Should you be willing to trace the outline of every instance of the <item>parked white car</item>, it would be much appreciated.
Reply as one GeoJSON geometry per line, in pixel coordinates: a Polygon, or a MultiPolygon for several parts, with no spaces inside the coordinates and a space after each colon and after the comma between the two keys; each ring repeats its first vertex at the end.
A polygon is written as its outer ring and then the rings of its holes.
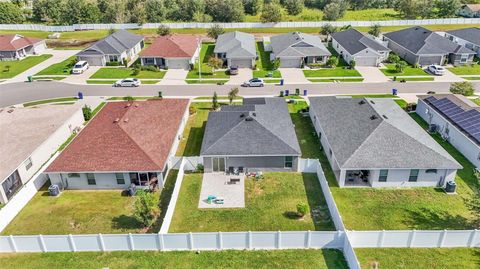
{"type": "Polygon", "coordinates": [[[122,79],[115,82],[114,85],[116,87],[137,87],[141,85],[141,81],[139,79],[133,78],[125,78],[127,79],[122,79]]]}
{"type": "Polygon", "coordinates": [[[437,65],[431,65],[428,67],[428,71],[435,75],[441,76],[445,74],[445,68],[441,66],[437,65]]]}
{"type": "Polygon", "coordinates": [[[264,86],[264,82],[263,79],[257,78],[253,78],[248,81],[245,81],[242,85],[242,86],[247,87],[262,87],[264,86]]]}
{"type": "Polygon", "coordinates": [[[86,71],[89,67],[89,66],[88,62],[84,61],[79,61],[73,66],[72,70],[72,74],[81,74],[86,71]]]}

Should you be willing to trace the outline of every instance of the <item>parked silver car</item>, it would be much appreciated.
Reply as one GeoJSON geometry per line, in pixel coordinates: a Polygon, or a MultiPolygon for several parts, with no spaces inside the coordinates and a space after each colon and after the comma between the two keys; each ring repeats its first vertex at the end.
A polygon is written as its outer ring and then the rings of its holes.
{"type": "Polygon", "coordinates": [[[139,79],[133,78],[125,78],[127,79],[122,79],[115,82],[114,85],[116,87],[137,87],[141,85],[141,81],[139,79]]]}
{"type": "Polygon", "coordinates": [[[431,65],[428,67],[428,71],[435,75],[441,76],[445,74],[445,68],[439,65],[431,65]]]}
{"type": "Polygon", "coordinates": [[[253,78],[248,81],[245,81],[242,85],[242,86],[247,87],[264,87],[264,83],[263,79],[257,78],[253,78]]]}

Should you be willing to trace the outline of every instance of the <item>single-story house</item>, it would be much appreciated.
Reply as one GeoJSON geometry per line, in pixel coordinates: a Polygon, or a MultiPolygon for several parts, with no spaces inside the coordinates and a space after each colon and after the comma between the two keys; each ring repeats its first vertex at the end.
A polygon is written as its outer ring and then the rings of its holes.
{"type": "Polygon", "coordinates": [[[271,60],[276,59],[280,59],[280,67],[298,68],[304,65],[319,63],[323,65],[331,54],[318,36],[297,32],[292,32],[271,37],[270,40],[273,53],[271,55],[271,60]]]}
{"type": "Polygon", "coordinates": [[[0,204],[7,203],[21,187],[31,180],[35,180],[34,185],[39,189],[45,182],[44,177],[31,179],[43,165],[72,134],[78,131],[83,124],[84,119],[81,107],[78,103],[71,105],[46,105],[27,107],[4,108],[0,110],[0,152],[0,204]]]}
{"type": "Polygon", "coordinates": [[[447,182],[455,180],[456,171],[463,167],[427,133],[402,109],[390,98],[355,98],[330,96],[332,97],[316,97],[310,98],[310,116],[323,148],[333,170],[340,187],[411,187],[444,186],[447,182]]]}
{"type": "Polygon", "coordinates": [[[141,60],[141,64],[145,66],[149,65],[156,66],[160,68],[179,69],[190,69],[191,64],[194,64],[199,55],[200,49],[200,38],[194,35],[187,35],[171,34],[173,35],[161,36],[155,39],[151,45],[140,53],[139,57],[141,60]]]}
{"type": "Polygon", "coordinates": [[[464,4],[466,5],[462,5],[458,12],[459,15],[463,17],[472,18],[480,18],[480,4],[464,4]]]}
{"type": "Polygon", "coordinates": [[[448,31],[444,34],[448,39],[456,43],[476,52],[477,56],[480,57],[480,28],[476,27],[470,27],[472,28],[467,28],[455,30],[448,31]]]}
{"type": "Polygon", "coordinates": [[[465,64],[472,63],[475,53],[475,52],[451,41],[444,37],[438,34],[420,26],[415,26],[410,28],[405,29],[384,34],[384,40],[388,41],[388,47],[406,61],[413,65],[418,64],[423,66],[434,64],[442,65],[446,63],[446,61],[454,65],[465,64]]]}
{"type": "Polygon", "coordinates": [[[222,34],[223,35],[218,36],[217,40],[215,44],[214,52],[215,56],[223,60],[225,65],[228,67],[251,68],[254,67],[256,58],[257,56],[256,52],[255,39],[253,35],[247,33],[235,31],[222,34]]]}
{"type": "Polygon", "coordinates": [[[205,172],[227,172],[231,166],[236,169],[242,167],[245,172],[260,171],[297,171],[301,151],[285,100],[278,98],[245,98],[243,105],[236,105],[222,106],[220,110],[209,113],[202,143],[200,156],[203,160],[205,172]]]}
{"type": "Polygon", "coordinates": [[[125,30],[119,30],[76,54],[78,61],[85,61],[92,66],[104,66],[111,62],[117,64],[123,65],[125,61],[129,63],[135,60],[139,52],[144,48],[144,38],[142,35],[138,35],[125,30]]]}
{"type": "Polygon", "coordinates": [[[462,95],[444,94],[439,94],[435,95],[423,95],[419,96],[416,113],[426,121],[429,125],[431,130],[437,132],[465,156],[471,163],[480,169],[480,107],[462,95]]]}
{"type": "Polygon", "coordinates": [[[389,49],[372,38],[363,34],[355,29],[350,29],[332,34],[332,46],[339,55],[349,64],[353,59],[357,66],[377,66],[388,58],[390,50],[389,49]]]}
{"type": "Polygon", "coordinates": [[[23,58],[29,55],[37,55],[43,53],[47,47],[45,42],[46,41],[42,39],[25,37],[17,34],[12,35],[0,35],[0,61],[5,61],[18,60],[23,58]]]}
{"type": "Polygon", "coordinates": [[[67,189],[127,189],[132,183],[140,188],[150,188],[163,187],[171,158],[175,153],[188,117],[188,107],[189,101],[185,99],[165,99],[161,100],[108,102],[79,134],[62,152],[45,171],[53,184],[58,184],[67,189]]]}

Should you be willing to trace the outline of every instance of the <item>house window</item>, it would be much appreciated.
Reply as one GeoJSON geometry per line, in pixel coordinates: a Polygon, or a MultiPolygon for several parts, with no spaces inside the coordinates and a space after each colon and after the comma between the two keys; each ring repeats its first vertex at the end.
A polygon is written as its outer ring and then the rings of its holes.
{"type": "Polygon", "coordinates": [[[118,59],[117,55],[109,55],[109,61],[112,62],[117,62],[118,60],[118,59]]]}
{"type": "Polygon", "coordinates": [[[386,182],[387,180],[388,174],[388,170],[384,169],[382,169],[381,171],[380,169],[379,180],[377,181],[382,182],[386,182]]]}
{"type": "Polygon", "coordinates": [[[118,186],[119,185],[124,185],[125,183],[125,181],[123,173],[115,173],[118,186]]]}
{"type": "Polygon", "coordinates": [[[410,171],[409,182],[416,182],[418,178],[419,170],[417,169],[413,169],[411,170],[410,171]]]}
{"type": "Polygon", "coordinates": [[[96,185],[96,182],[95,177],[93,173],[88,173],[86,174],[87,180],[88,185],[96,185]]]}
{"type": "Polygon", "coordinates": [[[32,161],[30,157],[24,162],[24,166],[25,165],[27,171],[31,168],[33,164],[32,165],[32,161]]]}
{"type": "Polygon", "coordinates": [[[473,50],[474,49],[474,45],[470,43],[466,43],[465,46],[467,48],[473,50]]]}
{"type": "Polygon", "coordinates": [[[70,179],[70,177],[74,177],[79,178],[80,176],[80,174],[78,173],[68,173],[67,175],[70,179]]]}
{"type": "Polygon", "coordinates": [[[145,64],[154,64],[154,58],[144,58],[145,64]]]}
{"type": "Polygon", "coordinates": [[[287,168],[292,168],[293,166],[293,157],[291,156],[286,156],[285,159],[284,167],[287,168]]]}
{"type": "Polygon", "coordinates": [[[461,57],[460,62],[462,63],[466,63],[468,59],[468,54],[462,54],[461,57]]]}
{"type": "Polygon", "coordinates": [[[437,169],[428,169],[424,172],[427,173],[435,173],[436,174],[437,173],[437,169]]]}

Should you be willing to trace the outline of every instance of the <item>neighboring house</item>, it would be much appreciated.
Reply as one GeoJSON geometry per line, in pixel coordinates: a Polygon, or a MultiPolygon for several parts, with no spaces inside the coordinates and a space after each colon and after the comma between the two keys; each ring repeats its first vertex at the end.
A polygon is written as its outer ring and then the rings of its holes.
{"type": "Polygon", "coordinates": [[[478,57],[480,57],[480,28],[474,27],[470,27],[472,28],[467,28],[455,30],[452,30],[445,33],[445,36],[450,40],[456,43],[476,52],[478,57]]]}
{"type": "Polygon", "coordinates": [[[205,172],[224,172],[231,167],[237,168],[243,167],[245,171],[297,171],[301,152],[285,100],[281,98],[245,98],[242,105],[221,106],[220,111],[210,112],[207,121],[201,151],[205,172]]]}
{"type": "Polygon", "coordinates": [[[452,157],[404,111],[391,99],[386,98],[380,99],[340,97],[332,97],[316,97],[310,98],[310,116],[322,145],[324,151],[329,161],[340,187],[410,187],[443,186],[449,181],[454,181],[457,170],[463,167],[452,157]]]}
{"type": "Polygon", "coordinates": [[[226,33],[219,36],[215,44],[214,52],[216,56],[224,61],[224,65],[228,67],[250,68],[254,67],[256,58],[257,57],[256,50],[255,40],[253,35],[251,34],[236,31],[226,33]]]}
{"type": "MultiPolygon", "coordinates": [[[[0,204],[5,203],[11,199],[16,192],[33,177],[43,165],[72,134],[77,131],[83,124],[84,120],[82,110],[79,104],[71,105],[45,105],[25,108],[21,107],[0,109],[0,164],[0,204]]],[[[41,179],[34,185],[39,188],[43,185],[44,181],[41,179]]]]}
{"type": "Polygon", "coordinates": [[[406,61],[413,65],[420,64],[418,65],[445,64],[447,59],[452,65],[467,64],[472,62],[475,54],[473,51],[455,43],[440,35],[425,28],[418,26],[384,34],[384,38],[388,43],[388,47],[406,61]]]}
{"type": "Polygon", "coordinates": [[[272,60],[275,59],[280,59],[280,67],[298,68],[304,65],[312,64],[316,63],[321,64],[325,63],[331,54],[321,41],[320,37],[298,32],[293,32],[270,37],[270,40],[273,53],[271,55],[272,60]]]}
{"type": "Polygon", "coordinates": [[[141,52],[139,57],[142,65],[152,65],[160,68],[179,69],[190,69],[191,64],[194,64],[199,55],[200,47],[200,41],[199,37],[192,35],[184,35],[172,34],[174,35],[161,36],[155,39],[153,43],[147,48],[141,52]]]}
{"type": "Polygon", "coordinates": [[[480,4],[465,4],[464,6],[463,4],[459,10],[458,14],[461,16],[469,18],[480,18],[480,4]]]}
{"type": "Polygon", "coordinates": [[[119,30],[114,33],[99,41],[87,48],[76,54],[78,61],[87,61],[92,66],[102,66],[109,65],[106,63],[113,62],[118,63],[122,65],[126,62],[130,63],[135,59],[144,46],[144,37],[124,30],[119,30]]]}
{"type": "Polygon", "coordinates": [[[390,50],[386,47],[370,37],[366,36],[354,28],[340,32],[334,33],[332,35],[332,46],[336,51],[349,64],[353,59],[357,66],[377,66],[388,58],[390,50]]]}
{"type": "Polygon", "coordinates": [[[14,35],[0,35],[0,61],[5,61],[18,60],[28,56],[29,55],[35,55],[43,53],[47,47],[46,46],[45,40],[41,39],[33,38],[29,38],[16,34],[14,35]]]}
{"type": "Polygon", "coordinates": [[[425,95],[419,96],[418,104],[415,112],[429,124],[431,130],[435,130],[445,139],[462,153],[471,163],[480,169],[480,107],[462,95],[445,94],[425,95]]]}
{"type": "Polygon", "coordinates": [[[165,99],[156,100],[125,102],[110,102],[94,117],[80,133],[62,152],[45,171],[48,175],[52,184],[59,184],[65,188],[72,189],[126,189],[132,184],[142,188],[148,188],[163,187],[169,166],[170,158],[174,155],[180,139],[182,131],[188,117],[188,107],[189,101],[185,99],[165,99]]]}

